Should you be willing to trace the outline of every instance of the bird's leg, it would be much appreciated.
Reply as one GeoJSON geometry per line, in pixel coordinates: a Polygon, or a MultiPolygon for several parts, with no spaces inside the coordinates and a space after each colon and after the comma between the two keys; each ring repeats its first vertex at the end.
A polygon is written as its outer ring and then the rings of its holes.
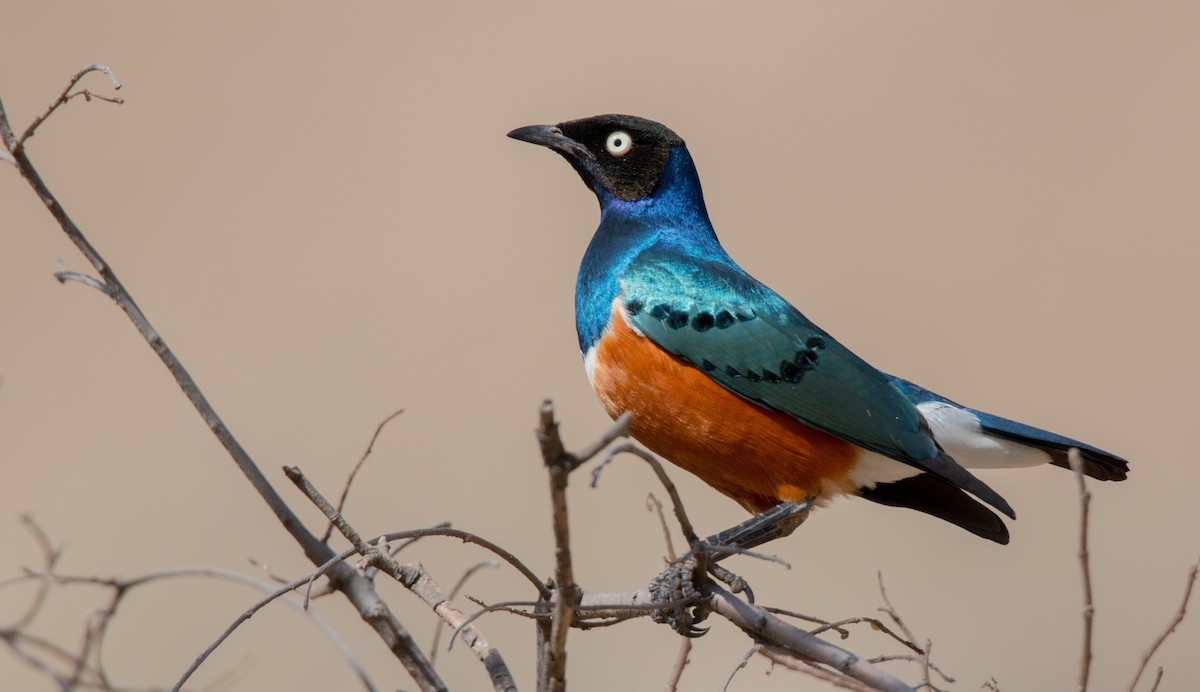
{"type": "Polygon", "coordinates": [[[706,573],[728,585],[734,593],[747,592],[750,602],[754,601],[753,592],[744,579],[715,563],[729,555],[739,553],[792,533],[806,520],[815,496],[800,502],[783,502],[731,528],[694,543],[688,553],[676,560],[661,574],[650,583],[649,589],[656,602],[676,604],[658,611],[653,616],[655,621],[668,623],[683,636],[698,637],[708,630],[695,626],[709,614],[687,603],[697,595],[706,573]]]}
{"type": "Polygon", "coordinates": [[[751,549],[776,539],[790,535],[806,520],[816,496],[811,496],[800,502],[783,502],[735,526],[708,537],[701,543],[716,548],[714,559],[719,560],[727,555],[751,549]]]}

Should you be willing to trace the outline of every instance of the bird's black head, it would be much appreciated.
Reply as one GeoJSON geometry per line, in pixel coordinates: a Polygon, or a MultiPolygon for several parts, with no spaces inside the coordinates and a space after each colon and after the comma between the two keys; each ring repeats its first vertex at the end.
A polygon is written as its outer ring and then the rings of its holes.
{"type": "Polygon", "coordinates": [[[631,201],[648,197],[653,194],[661,178],[672,148],[684,144],[683,140],[667,127],[655,122],[634,116],[609,114],[565,122],[557,125],[542,125],[519,128],[508,133],[509,137],[548,147],[567,159],[589,187],[599,194],[602,189],[622,200],[631,201]]]}

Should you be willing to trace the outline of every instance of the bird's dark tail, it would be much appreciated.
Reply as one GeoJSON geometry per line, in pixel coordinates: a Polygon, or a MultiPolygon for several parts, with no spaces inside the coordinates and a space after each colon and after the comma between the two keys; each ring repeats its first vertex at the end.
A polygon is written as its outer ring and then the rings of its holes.
{"type": "Polygon", "coordinates": [[[952,483],[932,473],[923,473],[897,482],[877,484],[874,488],[861,488],[858,493],[861,497],[883,505],[913,509],[947,521],[976,535],[1004,545],[1009,543],[1009,532],[1000,517],[952,483]]]}

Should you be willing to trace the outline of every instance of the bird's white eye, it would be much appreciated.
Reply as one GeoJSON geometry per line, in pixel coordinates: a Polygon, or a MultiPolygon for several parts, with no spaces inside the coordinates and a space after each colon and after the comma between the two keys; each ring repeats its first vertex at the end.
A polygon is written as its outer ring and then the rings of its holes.
{"type": "Polygon", "coordinates": [[[629,134],[623,131],[614,131],[608,137],[606,143],[606,147],[609,153],[618,157],[623,156],[629,152],[632,146],[632,140],[629,134]]]}

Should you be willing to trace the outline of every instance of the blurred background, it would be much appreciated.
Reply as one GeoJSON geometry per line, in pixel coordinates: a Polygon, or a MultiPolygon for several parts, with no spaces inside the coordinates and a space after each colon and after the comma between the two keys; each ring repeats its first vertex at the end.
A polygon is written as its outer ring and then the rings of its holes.
{"type": "MultiPolygon", "coordinates": [[[[1200,215],[1195,188],[1200,180],[1200,5],[1188,2],[794,3],[784,7],[714,3],[348,3],[90,4],[39,2],[8,9],[0,54],[0,98],[21,129],[88,63],[105,62],[120,76],[125,106],[72,101],[28,145],[34,163],[279,490],[319,532],[322,523],[278,470],[296,464],[334,497],[380,419],[401,407],[352,489],[346,515],[364,535],[452,521],[508,547],[544,576],[554,569],[547,484],[532,432],[542,398],[554,399],[568,446],[581,447],[609,426],[584,377],[573,327],[574,272],[598,218],[595,200],[558,156],[503,137],[511,128],[614,111],[662,120],[686,139],[700,169],[714,223],[731,255],[870,362],[959,401],[1085,440],[1131,459],[1129,482],[1093,485],[1092,561],[1097,612],[1093,690],[1125,689],[1141,655],[1178,607],[1188,566],[1200,556],[1200,466],[1191,447],[1200,385],[1200,215]]],[[[251,558],[290,578],[310,568],[124,316],[97,291],[51,278],[56,268],[91,271],[14,168],[0,166],[0,579],[40,565],[39,550],[18,517],[28,511],[64,550],[60,573],[127,577],[162,568],[201,564],[258,575],[251,558]]],[[[982,474],[1017,510],[1011,546],[996,546],[922,514],[842,500],[772,547],[793,569],[741,558],[729,565],[752,581],[760,601],[826,618],[877,615],[879,569],[894,605],[963,691],[994,678],[1003,690],[1066,689],[1075,679],[1081,629],[1075,480],[1057,467],[982,474]]],[[[125,601],[103,651],[113,682],[124,687],[167,686],[259,593],[227,583],[193,578],[143,587],[125,601]]],[[[644,499],[657,485],[641,462],[622,460],[594,491],[578,476],[569,494],[578,581],[590,590],[638,589],[661,569],[662,534],[644,499]]],[[[354,689],[357,680],[334,648],[293,610],[275,604],[241,627],[192,680],[193,689],[354,689]]],[[[572,690],[660,689],[676,657],[678,638],[646,620],[570,636],[569,676],[572,690]]],[[[414,685],[342,598],[314,605],[361,655],[382,690],[414,685]]],[[[681,688],[716,690],[750,643],[721,620],[696,645],[681,688]]],[[[33,631],[73,648],[104,592],[80,587],[54,591],[33,631]]],[[[1191,615],[1151,664],[1166,667],[1162,690],[1200,686],[1200,616],[1191,615]]],[[[534,688],[532,624],[496,613],[478,622],[526,688],[534,688]]],[[[446,589],[486,552],[445,539],[425,539],[400,555],[423,563],[446,589]]],[[[673,473],[695,521],[706,534],[742,520],[742,509],[680,472],[673,473]]],[[[733,690],[827,689],[756,659],[734,679],[733,690]]],[[[488,602],[533,597],[509,568],[478,573],[464,591],[488,602]]],[[[461,645],[437,661],[452,689],[486,689],[484,670],[461,645]]],[[[401,587],[381,589],[423,645],[432,639],[434,616],[401,587]]],[[[54,689],[0,648],[5,689],[54,689]]],[[[0,589],[2,622],[18,618],[35,591],[25,583],[0,589]]],[[[862,628],[843,644],[866,656],[898,649],[862,628]]],[[[107,79],[93,74],[83,86],[108,95],[107,79]]],[[[898,675],[917,681],[916,668],[893,664],[898,675]]]]}

